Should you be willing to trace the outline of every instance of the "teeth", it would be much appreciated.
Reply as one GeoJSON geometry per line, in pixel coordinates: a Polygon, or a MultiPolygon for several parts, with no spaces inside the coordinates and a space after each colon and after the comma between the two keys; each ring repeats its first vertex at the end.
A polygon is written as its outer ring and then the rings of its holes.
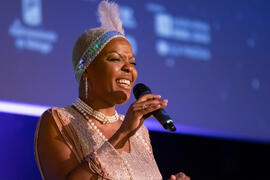
{"type": "Polygon", "coordinates": [[[120,79],[116,81],[119,83],[122,84],[130,85],[130,81],[125,79],[120,79]]]}

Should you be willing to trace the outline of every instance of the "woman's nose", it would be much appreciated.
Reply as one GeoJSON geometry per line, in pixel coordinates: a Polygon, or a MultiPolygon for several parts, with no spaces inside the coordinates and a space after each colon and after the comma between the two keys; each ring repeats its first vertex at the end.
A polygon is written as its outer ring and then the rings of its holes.
{"type": "Polygon", "coordinates": [[[130,63],[131,62],[125,62],[123,65],[122,70],[126,72],[131,72],[133,67],[130,63]]]}

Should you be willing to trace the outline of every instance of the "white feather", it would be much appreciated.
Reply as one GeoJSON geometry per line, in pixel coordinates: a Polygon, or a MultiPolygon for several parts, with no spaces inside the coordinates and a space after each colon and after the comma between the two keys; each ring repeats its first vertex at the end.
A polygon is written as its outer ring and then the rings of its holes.
{"type": "Polygon", "coordinates": [[[98,13],[101,24],[101,28],[103,28],[111,30],[115,30],[123,34],[124,36],[124,31],[120,17],[119,9],[117,4],[113,2],[108,2],[108,0],[104,0],[100,2],[98,9],[98,13]]]}

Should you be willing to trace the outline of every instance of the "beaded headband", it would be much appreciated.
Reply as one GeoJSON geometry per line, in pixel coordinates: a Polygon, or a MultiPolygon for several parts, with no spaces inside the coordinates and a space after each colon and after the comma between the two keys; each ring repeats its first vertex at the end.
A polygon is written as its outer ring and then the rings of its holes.
{"type": "Polygon", "coordinates": [[[87,68],[90,64],[101,51],[105,46],[105,45],[113,39],[119,37],[126,38],[124,35],[117,31],[112,30],[108,30],[110,31],[107,31],[102,34],[91,44],[89,46],[83,54],[81,58],[76,66],[75,71],[75,76],[78,83],[79,83],[83,73],[87,68]]]}
{"type": "MultiPolygon", "coordinates": [[[[89,46],[85,51],[76,65],[74,69],[75,71],[75,76],[78,83],[79,83],[83,73],[90,64],[101,51],[109,41],[117,37],[122,37],[126,39],[124,31],[120,17],[119,9],[117,4],[113,2],[109,2],[108,0],[102,0],[99,4],[98,9],[98,13],[99,19],[101,23],[101,28],[106,30],[105,32],[95,39],[95,41],[89,45],[89,46]]],[[[94,38],[96,37],[91,37],[94,38]]]]}

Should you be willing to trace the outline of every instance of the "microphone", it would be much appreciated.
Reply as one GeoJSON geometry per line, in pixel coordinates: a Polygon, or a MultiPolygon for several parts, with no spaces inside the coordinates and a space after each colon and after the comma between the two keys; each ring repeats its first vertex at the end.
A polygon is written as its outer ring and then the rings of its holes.
{"type": "MultiPolygon", "coordinates": [[[[162,108],[157,110],[156,110],[152,112],[153,115],[165,129],[167,129],[172,132],[176,130],[176,127],[174,125],[172,120],[165,110],[162,108]]],[[[140,83],[136,85],[135,86],[133,89],[133,93],[136,99],[138,99],[144,95],[147,94],[152,94],[150,88],[145,85],[141,83],[140,83]]]]}

